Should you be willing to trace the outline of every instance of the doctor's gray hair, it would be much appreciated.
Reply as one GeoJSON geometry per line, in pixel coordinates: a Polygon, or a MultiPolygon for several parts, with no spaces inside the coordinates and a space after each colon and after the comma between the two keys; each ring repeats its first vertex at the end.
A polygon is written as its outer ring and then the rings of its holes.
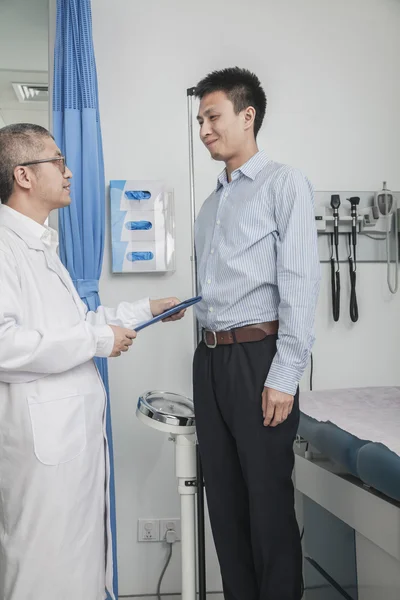
{"type": "Polygon", "coordinates": [[[20,123],[7,126],[0,129],[0,199],[3,204],[7,204],[13,192],[14,186],[14,171],[15,167],[22,163],[37,159],[44,148],[44,141],[46,137],[54,138],[46,129],[38,125],[26,123],[20,123]]]}

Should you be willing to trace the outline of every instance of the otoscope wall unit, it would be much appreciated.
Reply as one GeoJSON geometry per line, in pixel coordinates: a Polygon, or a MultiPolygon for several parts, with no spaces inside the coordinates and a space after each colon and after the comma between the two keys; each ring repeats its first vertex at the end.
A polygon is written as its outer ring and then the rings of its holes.
{"type": "Polygon", "coordinates": [[[390,192],[385,186],[381,192],[337,191],[315,191],[315,219],[318,235],[319,254],[321,262],[331,262],[332,255],[337,249],[339,263],[348,262],[350,246],[355,240],[357,249],[357,262],[388,262],[388,253],[390,261],[395,262],[399,252],[398,228],[400,200],[400,192],[390,192]]]}

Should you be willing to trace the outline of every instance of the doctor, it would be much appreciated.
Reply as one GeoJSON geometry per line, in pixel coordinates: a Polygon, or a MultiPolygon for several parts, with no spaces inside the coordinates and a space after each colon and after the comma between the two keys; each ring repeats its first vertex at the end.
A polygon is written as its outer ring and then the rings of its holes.
{"type": "MultiPolygon", "coordinates": [[[[35,125],[19,124],[0,128],[0,304],[0,600],[104,600],[106,587],[112,597],[112,566],[111,543],[107,539],[109,532],[107,443],[104,420],[106,396],[101,379],[93,361],[94,357],[115,357],[128,350],[136,336],[134,326],[179,303],[176,298],[121,303],[116,310],[100,307],[96,313],[89,312],[75,291],[71,278],[56,254],[57,233],[44,225],[50,211],[70,205],[70,179],[72,175],[48,130],[35,125]]],[[[169,319],[182,319],[183,312],[169,319]]]]}

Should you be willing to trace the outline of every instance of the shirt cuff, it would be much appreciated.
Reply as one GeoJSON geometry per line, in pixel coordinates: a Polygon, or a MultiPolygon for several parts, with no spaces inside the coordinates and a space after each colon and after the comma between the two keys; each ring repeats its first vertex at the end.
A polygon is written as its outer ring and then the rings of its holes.
{"type": "Polygon", "coordinates": [[[95,356],[98,357],[107,358],[111,355],[114,345],[114,333],[110,326],[106,325],[99,326],[92,326],[96,336],[96,347],[95,356]]]}
{"type": "Polygon", "coordinates": [[[266,380],[264,386],[293,396],[296,394],[299,382],[301,377],[295,368],[283,365],[273,362],[270,369],[266,380]]]}

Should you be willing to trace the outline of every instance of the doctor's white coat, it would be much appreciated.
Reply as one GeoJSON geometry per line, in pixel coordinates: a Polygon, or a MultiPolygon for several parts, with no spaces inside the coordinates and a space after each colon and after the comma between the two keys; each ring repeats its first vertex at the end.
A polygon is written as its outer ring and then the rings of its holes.
{"type": "Polygon", "coordinates": [[[0,204],[0,600],[104,600],[106,586],[112,598],[112,557],[108,511],[108,458],[105,428],[105,391],[93,360],[93,356],[108,357],[113,349],[113,333],[107,323],[133,328],[137,323],[152,317],[148,299],[135,303],[123,303],[115,310],[100,307],[96,313],[88,312],[75,290],[69,275],[56,254],[57,233],[0,204]]]}

